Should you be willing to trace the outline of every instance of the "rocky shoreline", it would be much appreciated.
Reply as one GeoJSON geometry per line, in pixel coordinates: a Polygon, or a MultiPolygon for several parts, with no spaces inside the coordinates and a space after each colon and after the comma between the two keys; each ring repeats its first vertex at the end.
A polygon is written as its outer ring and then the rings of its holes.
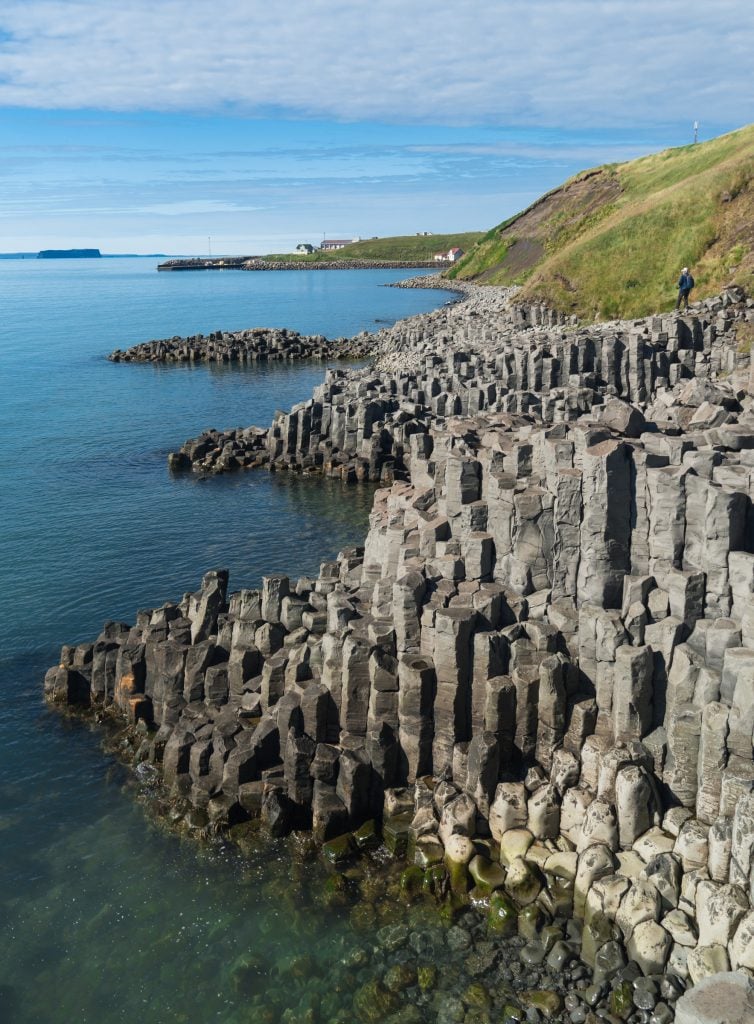
{"type": "Polygon", "coordinates": [[[407,278],[391,283],[385,286],[406,289],[434,289],[460,293],[462,295],[472,295],[476,290],[477,286],[463,281],[446,278],[441,273],[427,275],[423,275],[407,278]]]}
{"type": "MultiPolygon", "coordinates": [[[[380,481],[365,543],[322,565],[316,580],[267,576],[260,589],[229,593],[227,574],[216,569],[179,602],[138,613],[134,624],[108,623],[96,642],[65,648],[44,681],[47,698],[116,720],[135,763],[152,766],[178,814],[195,830],[223,831],[260,818],[275,836],[309,829],[337,874],[375,846],[408,863],[400,885],[456,908],[469,903],[483,909],[488,945],[503,933],[519,935],[535,983],[565,970],[573,999],[537,1006],[520,999],[503,1008],[488,978],[488,1007],[469,1001],[421,1020],[525,1020],[664,1022],[679,1021],[713,1021],[725,994],[743,1022],[754,1019],[754,516],[754,403],[749,382],[754,303],[733,289],[687,313],[590,326],[576,325],[543,308],[516,306],[511,291],[476,288],[461,302],[371,335],[376,359],[366,370],[330,370],[311,400],[277,415],[270,429],[203,436],[171,457],[171,466],[218,472],[245,465],[380,481]]],[[[383,1020],[399,1010],[387,999],[381,1017],[358,1011],[361,1020],[383,1020]]],[[[380,1005],[384,979],[363,1005],[380,1005]]]]}

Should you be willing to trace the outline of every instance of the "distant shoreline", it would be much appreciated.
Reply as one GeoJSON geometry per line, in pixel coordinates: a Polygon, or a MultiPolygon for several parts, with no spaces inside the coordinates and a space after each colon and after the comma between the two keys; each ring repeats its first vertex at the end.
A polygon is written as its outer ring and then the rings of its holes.
{"type": "MultiPolygon", "coordinates": [[[[101,253],[97,256],[87,257],[53,257],[56,259],[64,259],[69,258],[80,259],[98,259],[131,258],[158,259],[165,259],[168,254],[160,253],[143,254],[127,253],[101,253]]],[[[32,252],[18,252],[0,253],[0,260],[37,260],[39,257],[39,251],[32,252]]]]}
{"type": "Polygon", "coordinates": [[[240,257],[177,259],[172,259],[165,263],[158,265],[157,270],[166,272],[224,270],[261,271],[299,270],[343,270],[366,269],[438,269],[438,263],[433,260],[391,260],[347,259],[310,261],[296,260],[266,260],[259,257],[239,256],[240,257]]]}

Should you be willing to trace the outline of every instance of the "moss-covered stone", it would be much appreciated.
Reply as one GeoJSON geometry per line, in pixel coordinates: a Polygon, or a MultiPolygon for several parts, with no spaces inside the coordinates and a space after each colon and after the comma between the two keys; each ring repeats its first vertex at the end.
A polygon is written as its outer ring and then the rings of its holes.
{"type": "Polygon", "coordinates": [[[375,820],[369,820],[353,833],[353,839],[356,846],[359,850],[364,851],[372,850],[378,848],[381,842],[381,837],[375,820]]]}
{"type": "Polygon", "coordinates": [[[329,863],[336,865],[343,864],[352,858],[355,852],[355,844],[351,833],[345,833],[326,842],[322,846],[322,856],[329,863]]]}
{"type": "Polygon", "coordinates": [[[518,912],[514,903],[505,892],[499,890],[494,892],[490,898],[490,906],[488,916],[488,929],[492,932],[503,937],[508,937],[516,933],[518,912]]]}
{"type": "Polygon", "coordinates": [[[427,869],[424,873],[423,884],[424,893],[434,896],[438,900],[444,900],[449,891],[450,883],[448,872],[444,864],[436,864],[427,869]]]}
{"type": "Polygon", "coordinates": [[[360,902],[351,908],[349,916],[349,922],[354,930],[360,932],[370,932],[376,927],[377,921],[377,914],[374,906],[371,904],[360,902]]]}
{"type": "Polygon", "coordinates": [[[423,870],[415,865],[410,865],[401,872],[399,887],[399,892],[401,900],[409,904],[413,902],[422,895],[424,883],[424,874],[423,870]]]}
{"type": "Polygon", "coordinates": [[[463,1002],[469,1007],[486,1010],[490,1008],[492,1000],[489,991],[485,986],[478,982],[474,982],[468,986],[462,995],[463,1002]]]}
{"type": "Polygon", "coordinates": [[[386,972],[383,982],[386,988],[390,991],[395,993],[399,993],[415,984],[417,980],[417,971],[411,964],[404,963],[394,965],[386,972]]]}
{"type": "Polygon", "coordinates": [[[623,1020],[627,1020],[634,1010],[633,993],[633,988],[630,982],[624,981],[615,987],[610,994],[609,1005],[611,1013],[623,1020]]]}
{"type": "Polygon", "coordinates": [[[255,819],[242,822],[232,826],[228,831],[228,838],[240,848],[245,855],[249,855],[256,851],[261,843],[265,840],[260,835],[261,823],[259,819],[255,819]]]}
{"type": "Polygon", "coordinates": [[[291,858],[295,862],[303,864],[315,860],[319,852],[318,846],[311,832],[305,832],[300,830],[292,832],[288,840],[288,848],[291,858]]]}
{"type": "Polygon", "coordinates": [[[454,922],[458,914],[459,909],[455,902],[452,893],[445,901],[441,903],[437,911],[440,922],[447,927],[450,927],[454,922]]]}
{"type": "Polygon", "coordinates": [[[359,989],[354,996],[353,1007],[357,1018],[365,1024],[381,1024],[387,1016],[396,1011],[400,1005],[400,997],[375,979],[368,982],[359,989]]]}
{"type": "Polygon", "coordinates": [[[419,1008],[411,1004],[406,1004],[398,1011],[385,1020],[385,1024],[423,1024],[424,1018],[419,1008]]]}
{"type": "Polygon", "coordinates": [[[494,863],[486,857],[477,854],[471,861],[469,865],[469,872],[479,892],[487,895],[503,886],[505,879],[505,869],[499,864],[494,863]]]}
{"type": "Polygon", "coordinates": [[[437,967],[433,964],[427,964],[425,965],[420,965],[417,970],[417,976],[418,984],[423,992],[433,991],[437,984],[437,967]]]}
{"type": "Polygon", "coordinates": [[[444,855],[444,848],[442,844],[439,840],[432,837],[422,837],[415,842],[413,850],[413,861],[415,865],[421,868],[426,869],[434,865],[442,863],[444,855]]]}
{"type": "Polygon", "coordinates": [[[489,1012],[487,1010],[476,1008],[469,1008],[466,1013],[463,1020],[463,1024],[491,1024],[491,1020],[489,1012]]]}
{"type": "Polygon", "coordinates": [[[532,990],[522,993],[521,999],[528,1006],[534,1008],[548,1017],[555,1017],[563,1010],[563,999],[561,995],[555,991],[542,989],[544,990],[532,990]]]}
{"type": "Polygon", "coordinates": [[[459,836],[452,836],[452,843],[447,843],[444,861],[449,877],[451,891],[458,894],[467,894],[471,886],[468,865],[473,855],[473,843],[467,837],[459,836]]]}
{"type": "Polygon", "coordinates": [[[384,843],[388,850],[396,857],[405,857],[408,845],[409,831],[413,817],[412,812],[403,812],[385,819],[382,830],[384,843]]]}
{"type": "Polygon", "coordinates": [[[387,952],[394,952],[406,945],[408,941],[410,930],[408,926],[404,921],[399,923],[392,923],[380,928],[376,936],[379,946],[387,952]]]}
{"type": "Polygon", "coordinates": [[[292,957],[278,966],[279,974],[298,980],[305,980],[311,977],[315,971],[316,963],[313,957],[309,954],[301,954],[292,957]]]}
{"type": "Polygon", "coordinates": [[[519,1024],[519,1022],[523,1021],[525,1016],[524,1010],[518,1005],[514,1003],[506,1003],[502,1012],[502,1024],[519,1024]]]}
{"type": "Polygon", "coordinates": [[[292,871],[289,878],[275,877],[261,887],[261,892],[265,900],[277,905],[280,910],[294,915],[300,907],[304,897],[302,879],[292,871]]]}
{"type": "Polygon", "coordinates": [[[325,907],[333,909],[339,907],[344,907],[348,905],[350,901],[349,896],[349,888],[347,880],[339,874],[332,874],[326,880],[322,888],[320,896],[320,901],[325,907]]]}
{"type": "Polygon", "coordinates": [[[379,928],[389,926],[394,923],[395,917],[395,900],[385,900],[376,904],[375,908],[377,915],[377,920],[379,928]]]}

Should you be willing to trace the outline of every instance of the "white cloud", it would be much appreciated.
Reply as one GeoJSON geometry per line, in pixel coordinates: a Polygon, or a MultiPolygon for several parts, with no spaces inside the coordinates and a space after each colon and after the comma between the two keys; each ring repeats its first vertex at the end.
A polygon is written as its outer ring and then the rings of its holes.
{"type": "Polygon", "coordinates": [[[244,205],[218,200],[186,200],[142,206],[137,209],[139,213],[177,216],[231,213],[260,211],[266,207],[244,205]]]}
{"type": "Polygon", "coordinates": [[[720,0],[702,5],[683,0],[382,0],[290,0],[276,5],[258,0],[218,7],[203,0],[123,0],[118,6],[94,0],[5,0],[0,15],[0,106],[79,109],[270,112],[338,119],[463,123],[603,125],[653,123],[699,119],[717,123],[743,123],[752,119],[751,53],[754,49],[754,8],[737,0],[720,0]]]}

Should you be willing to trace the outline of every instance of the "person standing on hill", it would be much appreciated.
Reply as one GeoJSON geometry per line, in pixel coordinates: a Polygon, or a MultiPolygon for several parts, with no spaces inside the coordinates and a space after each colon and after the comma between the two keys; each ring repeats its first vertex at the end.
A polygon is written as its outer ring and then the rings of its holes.
{"type": "Polygon", "coordinates": [[[684,308],[688,310],[689,304],[689,294],[695,284],[694,279],[689,271],[688,267],[683,267],[678,283],[678,296],[676,304],[676,310],[680,309],[682,301],[684,304],[684,308]]]}

